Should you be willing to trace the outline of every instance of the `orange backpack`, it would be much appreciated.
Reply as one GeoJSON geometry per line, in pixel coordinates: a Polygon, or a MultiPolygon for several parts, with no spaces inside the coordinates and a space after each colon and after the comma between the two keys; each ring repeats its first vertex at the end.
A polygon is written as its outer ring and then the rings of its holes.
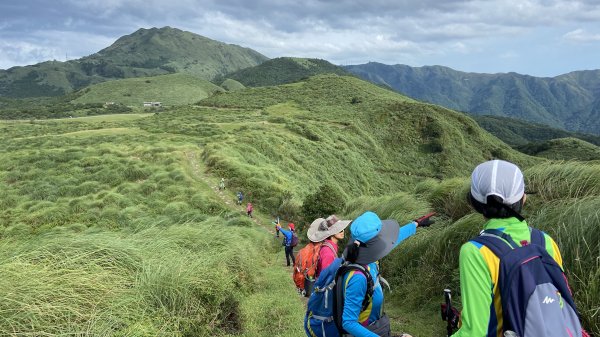
{"type": "Polygon", "coordinates": [[[310,296],[307,290],[311,291],[313,289],[307,289],[307,281],[314,283],[317,266],[319,259],[319,253],[322,246],[325,246],[332,250],[337,255],[332,245],[327,242],[322,242],[316,243],[310,242],[297,253],[292,277],[299,292],[304,294],[306,296],[310,296]]]}

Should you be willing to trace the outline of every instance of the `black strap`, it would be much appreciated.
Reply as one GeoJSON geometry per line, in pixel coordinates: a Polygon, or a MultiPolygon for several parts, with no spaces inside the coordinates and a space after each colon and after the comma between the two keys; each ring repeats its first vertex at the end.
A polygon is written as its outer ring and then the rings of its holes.
{"type": "Polygon", "coordinates": [[[371,301],[374,290],[374,284],[372,276],[367,268],[358,264],[352,264],[345,262],[338,270],[335,277],[335,285],[333,307],[333,311],[334,321],[341,335],[345,332],[342,326],[342,319],[345,296],[345,285],[343,281],[345,274],[354,270],[361,271],[365,276],[367,280],[367,290],[362,303],[361,312],[367,308],[371,301]]]}

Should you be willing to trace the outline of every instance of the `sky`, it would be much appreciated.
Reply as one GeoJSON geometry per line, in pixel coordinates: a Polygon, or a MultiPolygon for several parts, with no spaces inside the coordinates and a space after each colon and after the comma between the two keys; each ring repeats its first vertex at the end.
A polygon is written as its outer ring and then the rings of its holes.
{"type": "Polygon", "coordinates": [[[350,0],[63,0],[0,0],[0,69],[33,64],[50,60],[66,61],[89,55],[109,46],[121,36],[128,35],[139,29],[168,26],[195,33],[212,39],[253,49],[270,58],[285,56],[320,58],[338,65],[363,64],[369,62],[415,66],[442,65],[461,71],[483,73],[515,72],[534,76],[551,77],[577,70],[600,69],[600,0],[350,0]]]}

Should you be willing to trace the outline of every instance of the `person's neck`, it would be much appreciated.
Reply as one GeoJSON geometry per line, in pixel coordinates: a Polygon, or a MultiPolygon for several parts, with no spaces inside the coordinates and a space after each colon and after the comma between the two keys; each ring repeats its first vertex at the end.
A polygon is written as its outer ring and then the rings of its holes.
{"type": "Polygon", "coordinates": [[[337,245],[339,241],[337,238],[333,237],[329,238],[329,240],[333,242],[333,243],[337,245]]]}

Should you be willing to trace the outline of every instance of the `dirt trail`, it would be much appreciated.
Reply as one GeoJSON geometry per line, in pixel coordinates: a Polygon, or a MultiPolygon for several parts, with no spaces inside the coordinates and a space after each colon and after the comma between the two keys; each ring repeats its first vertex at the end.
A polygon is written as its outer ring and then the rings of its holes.
{"type": "MultiPolygon", "coordinates": [[[[227,184],[225,189],[220,189],[218,182],[219,178],[210,177],[210,175],[202,171],[199,163],[199,159],[197,155],[197,151],[185,151],[184,153],[191,169],[194,177],[202,181],[213,190],[213,191],[223,202],[228,208],[237,211],[246,216],[246,207],[244,204],[238,205],[236,201],[237,197],[233,191],[227,189],[227,184]]],[[[254,210],[251,220],[255,223],[275,235],[275,232],[264,225],[263,217],[254,210]]]]}

